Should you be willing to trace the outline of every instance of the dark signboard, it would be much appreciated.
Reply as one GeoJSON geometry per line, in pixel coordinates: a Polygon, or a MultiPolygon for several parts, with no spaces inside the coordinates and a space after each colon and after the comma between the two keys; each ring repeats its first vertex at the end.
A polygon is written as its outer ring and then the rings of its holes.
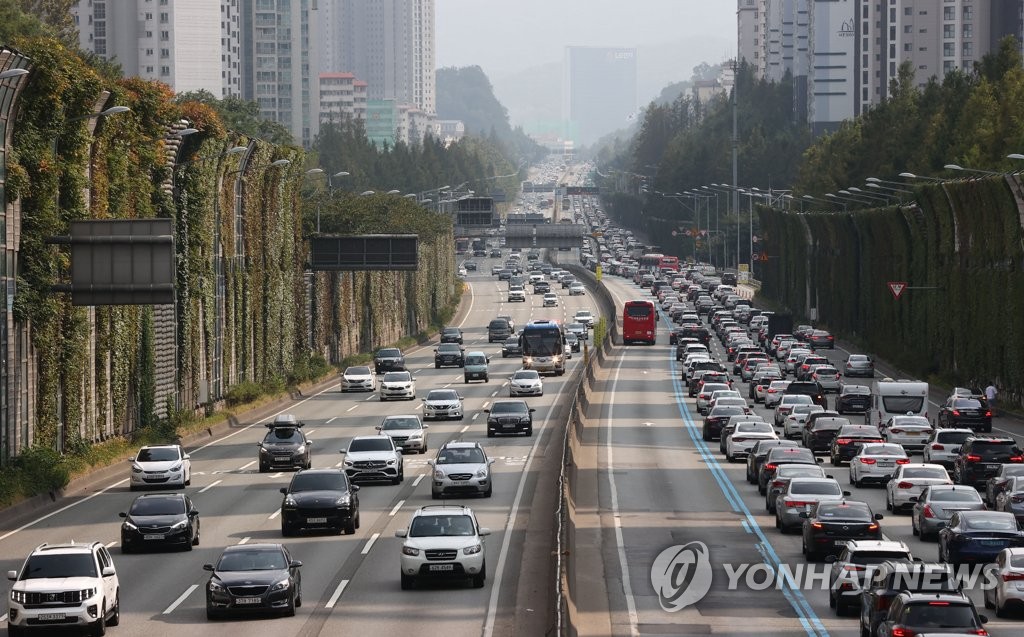
{"type": "Polygon", "coordinates": [[[315,271],[357,271],[380,270],[416,270],[418,266],[418,235],[401,235],[375,234],[371,235],[337,236],[315,236],[310,239],[310,268],[315,271]]]}

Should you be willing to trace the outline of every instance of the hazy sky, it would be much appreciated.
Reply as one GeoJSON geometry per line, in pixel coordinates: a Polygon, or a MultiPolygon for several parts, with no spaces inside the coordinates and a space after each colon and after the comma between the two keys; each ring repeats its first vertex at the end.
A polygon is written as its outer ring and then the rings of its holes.
{"type": "Polygon", "coordinates": [[[643,47],[693,39],[693,63],[682,61],[687,73],[678,79],[689,79],[689,68],[702,61],[719,62],[736,52],[736,0],[436,0],[437,63],[438,67],[480,65],[492,79],[544,63],[561,61],[566,45],[643,47]],[[710,42],[719,42],[721,50],[707,50],[710,42]]]}

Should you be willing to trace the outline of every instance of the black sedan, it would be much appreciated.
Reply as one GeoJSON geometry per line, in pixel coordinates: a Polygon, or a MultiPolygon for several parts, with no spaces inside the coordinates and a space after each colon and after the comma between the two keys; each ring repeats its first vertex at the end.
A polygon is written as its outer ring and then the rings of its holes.
{"type": "Polygon", "coordinates": [[[227,547],[216,564],[205,564],[203,569],[213,573],[206,585],[206,611],[208,619],[217,619],[229,613],[278,613],[287,616],[295,616],[295,609],[302,604],[300,567],[303,563],[294,559],[282,544],[242,544],[227,547]]]}
{"type": "Polygon", "coordinates": [[[812,347],[816,349],[824,348],[833,349],[834,347],[834,336],[827,331],[823,330],[812,330],[806,338],[807,343],[812,347]]]}
{"type": "Polygon", "coordinates": [[[987,563],[995,561],[996,556],[1005,548],[1024,546],[1024,532],[1020,531],[1016,518],[1012,513],[1000,511],[958,511],[953,514],[948,525],[939,531],[939,561],[959,564],[967,562],[980,563],[987,563]]]}
{"type": "Polygon", "coordinates": [[[354,534],[360,523],[358,486],[350,483],[344,471],[336,469],[311,469],[295,473],[288,487],[279,490],[285,495],[281,507],[281,532],[287,537],[302,529],[315,530],[327,530],[339,533],[354,534]]]}
{"type": "Polygon", "coordinates": [[[520,343],[519,336],[514,335],[507,338],[502,344],[502,359],[511,356],[522,356],[522,348],[520,343]]]}
{"type": "Polygon", "coordinates": [[[435,368],[440,368],[443,366],[451,366],[464,367],[465,356],[463,348],[458,343],[441,343],[434,351],[434,360],[435,368]]]}
{"type": "Polygon", "coordinates": [[[860,414],[866,413],[870,406],[871,400],[870,388],[863,385],[843,385],[836,399],[835,406],[835,410],[840,414],[845,414],[849,413],[860,414]]]}
{"type": "Polygon", "coordinates": [[[704,419],[702,433],[703,440],[708,441],[719,439],[725,425],[729,420],[731,416],[745,414],[746,412],[741,406],[715,406],[707,415],[704,419]]]}
{"type": "Polygon", "coordinates": [[[174,546],[189,550],[200,542],[200,522],[199,513],[189,497],[183,494],[154,493],[140,496],[133,502],[128,511],[119,514],[124,520],[121,526],[121,553],[130,553],[137,550],[159,546],[174,546]]]}
{"type": "Polygon", "coordinates": [[[880,443],[885,442],[876,427],[869,425],[845,425],[837,433],[831,444],[830,453],[830,461],[833,466],[838,466],[844,462],[848,462],[857,455],[863,445],[869,443],[880,443]]]}
{"type": "Polygon", "coordinates": [[[883,518],[882,514],[874,514],[866,503],[854,501],[839,501],[837,502],[819,502],[812,511],[802,513],[801,517],[805,518],[803,524],[803,552],[809,561],[819,560],[829,555],[838,555],[850,540],[882,540],[881,528],[877,522],[883,518]]]}
{"type": "Polygon", "coordinates": [[[440,339],[440,343],[452,343],[463,344],[463,334],[461,329],[457,327],[446,327],[441,330],[440,339]]]}
{"type": "Polygon", "coordinates": [[[992,427],[992,416],[991,411],[984,407],[977,398],[964,398],[955,396],[948,399],[944,405],[939,411],[938,418],[938,424],[940,428],[969,428],[975,431],[989,433],[992,427]]]}

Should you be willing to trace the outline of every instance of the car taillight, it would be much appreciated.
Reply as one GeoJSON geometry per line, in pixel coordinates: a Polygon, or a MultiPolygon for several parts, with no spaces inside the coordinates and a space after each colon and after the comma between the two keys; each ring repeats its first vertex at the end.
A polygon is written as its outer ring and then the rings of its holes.
{"type": "Polygon", "coordinates": [[[786,484],[782,481],[780,480],[776,480],[772,482],[772,488],[780,488],[784,486],[786,484]]]}
{"type": "Polygon", "coordinates": [[[949,606],[950,604],[949,602],[941,601],[932,601],[927,604],[930,606],[949,606]]]}
{"type": "Polygon", "coordinates": [[[923,508],[922,513],[925,518],[934,518],[935,516],[933,511],[929,504],[923,508]]]}
{"type": "Polygon", "coordinates": [[[809,502],[795,501],[785,502],[785,506],[791,508],[809,506],[813,503],[809,502]]]}
{"type": "Polygon", "coordinates": [[[769,471],[773,471],[777,469],[777,465],[773,463],[769,463],[764,466],[765,470],[769,471]]]}
{"type": "Polygon", "coordinates": [[[778,390],[776,389],[770,388],[766,390],[768,394],[769,393],[777,393],[778,390]]]}
{"type": "Polygon", "coordinates": [[[812,522],[811,525],[814,529],[822,529],[823,525],[819,522],[812,522]]]}
{"type": "Polygon", "coordinates": [[[877,463],[876,459],[872,458],[860,458],[860,462],[863,464],[873,465],[877,463]]]}
{"type": "Polygon", "coordinates": [[[827,340],[834,340],[834,337],[830,335],[830,336],[827,337],[827,340]]]}
{"type": "Polygon", "coordinates": [[[1011,501],[1011,502],[1019,504],[1023,502],[1024,502],[1024,495],[1015,495],[1010,497],[1011,501]]]}
{"type": "Polygon", "coordinates": [[[1003,581],[1019,581],[1024,580],[1024,573],[1016,572],[1014,573],[1005,573],[1001,576],[1003,581]]]}
{"type": "Polygon", "coordinates": [[[741,442],[745,442],[747,439],[744,437],[737,437],[733,434],[732,441],[735,443],[741,442]]]}
{"type": "Polygon", "coordinates": [[[866,570],[865,566],[853,564],[847,564],[843,566],[843,570],[847,572],[861,572],[866,570]]]}
{"type": "Polygon", "coordinates": [[[1018,455],[1016,456],[1011,456],[1008,460],[1009,462],[1014,463],[1019,463],[1024,462],[1024,456],[1018,455]]]}
{"type": "Polygon", "coordinates": [[[852,365],[849,363],[847,363],[846,366],[848,368],[852,368],[852,365]]]}
{"type": "Polygon", "coordinates": [[[890,434],[894,434],[903,433],[903,430],[898,428],[890,428],[889,431],[890,434]]]}
{"type": "Polygon", "coordinates": [[[892,637],[913,637],[914,633],[911,631],[899,626],[893,626],[891,633],[892,637]]]}
{"type": "Polygon", "coordinates": [[[985,417],[992,417],[992,412],[990,411],[986,411],[985,413],[985,417]]]}
{"type": "Polygon", "coordinates": [[[943,450],[945,449],[944,445],[936,443],[931,444],[931,449],[936,450],[943,450]]]}
{"type": "Polygon", "coordinates": [[[914,487],[915,485],[912,483],[904,481],[901,481],[896,485],[898,489],[909,489],[914,487]]]}
{"type": "Polygon", "coordinates": [[[871,523],[868,528],[869,531],[874,531],[878,530],[879,526],[877,523],[871,523]]]}
{"type": "Polygon", "coordinates": [[[969,462],[980,462],[982,459],[980,455],[972,454],[968,454],[965,459],[969,462]]]}
{"type": "Polygon", "coordinates": [[[898,459],[894,462],[899,465],[902,465],[910,463],[910,459],[906,458],[902,459],[898,459]]]}
{"type": "Polygon", "coordinates": [[[847,438],[841,438],[836,440],[836,444],[843,445],[850,444],[851,440],[847,438]]]}
{"type": "Polygon", "coordinates": [[[960,410],[953,410],[952,414],[957,417],[958,417],[961,415],[959,411],[960,410]]]}

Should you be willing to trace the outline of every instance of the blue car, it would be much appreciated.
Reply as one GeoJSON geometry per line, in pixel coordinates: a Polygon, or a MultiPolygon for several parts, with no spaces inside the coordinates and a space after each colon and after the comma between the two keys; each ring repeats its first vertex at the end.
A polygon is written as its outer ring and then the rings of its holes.
{"type": "Polygon", "coordinates": [[[948,525],[939,531],[939,560],[953,564],[970,563],[991,563],[1003,549],[1024,546],[1024,532],[1020,529],[1013,513],[996,511],[961,511],[953,514],[948,525]]]}

